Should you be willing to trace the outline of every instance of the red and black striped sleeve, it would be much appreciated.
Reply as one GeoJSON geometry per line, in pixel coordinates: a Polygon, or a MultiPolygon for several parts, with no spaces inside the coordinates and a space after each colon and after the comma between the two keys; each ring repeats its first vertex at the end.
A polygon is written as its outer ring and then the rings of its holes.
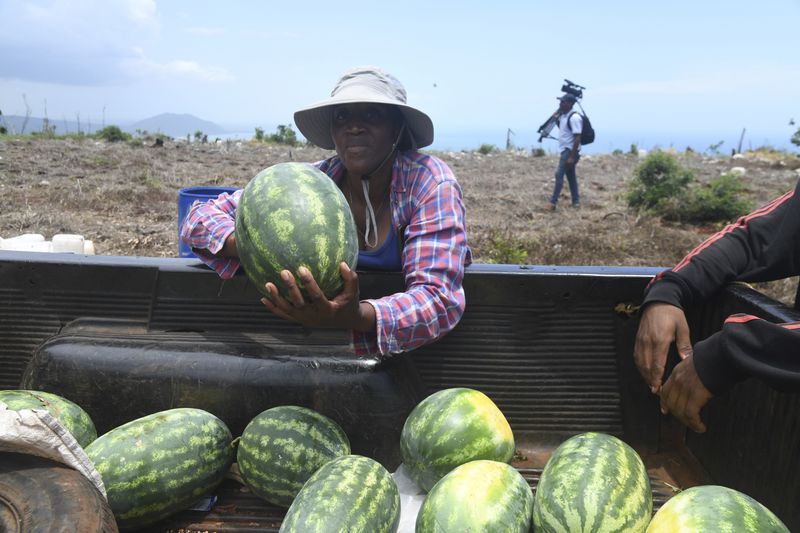
{"type": "MultiPolygon", "coordinates": [[[[654,302],[666,302],[682,308],[705,299],[732,281],[769,281],[800,274],[800,181],[794,189],[740,219],[704,241],[674,267],[657,275],[646,288],[643,305],[654,302]]],[[[746,320],[731,316],[719,332],[694,346],[695,366],[703,382],[712,393],[719,393],[748,376],[756,376],[781,389],[800,390],[800,331],[797,324],[772,324],[754,317],[746,320]]]]}
{"type": "Polygon", "coordinates": [[[725,322],[721,330],[708,338],[697,343],[694,348],[694,364],[699,377],[708,390],[714,394],[719,394],[727,390],[736,383],[752,376],[760,379],[776,389],[795,392],[800,391],[800,322],[775,324],[751,315],[732,315],[725,322]]]}

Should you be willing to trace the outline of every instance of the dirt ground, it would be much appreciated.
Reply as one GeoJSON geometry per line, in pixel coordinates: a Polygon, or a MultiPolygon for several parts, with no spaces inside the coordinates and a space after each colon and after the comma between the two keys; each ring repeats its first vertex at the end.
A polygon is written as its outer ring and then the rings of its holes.
{"type": "MultiPolygon", "coordinates": [[[[286,146],[229,141],[212,144],[168,142],[162,147],[84,140],[10,139],[0,141],[0,237],[7,238],[26,233],[40,233],[48,239],[58,233],[78,233],[93,241],[97,254],[177,257],[177,190],[187,186],[214,185],[243,187],[260,169],[284,161],[317,161],[332,153],[312,147],[293,148],[286,146]]],[[[556,154],[535,157],[528,151],[498,151],[484,155],[475,151],[434,152],[452,167],[463,189],[467,212],[468,237],[476,262],[493,262],[504,245],[528,254],[520,261],[528,264],[670,266],[721,226],[701,227],[668,223],[635,213],[626,206],[623,196],[642,155],[610,154],[583,156],[578,166],[583,208],[571,209],[566,185],[556,212],[543,209],[552,191],[556,154]]],[[[677,153],[680,166],[693,170],[698,181],[705,182],[737,166],[745,169],[746,194],[757,207],[792,188],[799,177],[799,157],[774,158],[748,154],[744,158],[677,153]]],[[[793,303],[798,279],[759,285],[760,289],[788,304],[793,303]]]]}

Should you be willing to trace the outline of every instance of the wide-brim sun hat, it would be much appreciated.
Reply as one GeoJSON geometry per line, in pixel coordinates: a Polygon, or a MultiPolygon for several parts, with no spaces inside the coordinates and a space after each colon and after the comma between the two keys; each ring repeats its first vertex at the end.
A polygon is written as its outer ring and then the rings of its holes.
{"type": "Polygon", "coordinates": [[[421,111],[407,104],[406,92],[402,84],[396,78],[377,67],[367,66],[349,69],[339,80],[332,91],[330,97],[326,99],[296,111],[294,115],[294,121],[299,130],[308,141],[324,149],[335,149],[331,129],[333,107],[341,104],[364,103],[375,103],[392,105],[398,108],[404,116],[406,127],[412,137],[412,144],[419,148],[432,144],[434,136],[433,124],[429,116],[421,111]]]}

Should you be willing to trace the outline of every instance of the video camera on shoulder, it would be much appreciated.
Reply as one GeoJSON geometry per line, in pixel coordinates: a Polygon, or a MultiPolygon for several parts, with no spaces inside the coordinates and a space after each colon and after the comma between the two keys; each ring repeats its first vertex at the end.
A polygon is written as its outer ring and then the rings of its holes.
{"type": "Polygon", "coordinates": [[[573,95],[577,99],[582,98],[585,87],[579,85],[567,79],[564,79],[565,83],[562,85],[561,90],[562,92],[573,95]]]}

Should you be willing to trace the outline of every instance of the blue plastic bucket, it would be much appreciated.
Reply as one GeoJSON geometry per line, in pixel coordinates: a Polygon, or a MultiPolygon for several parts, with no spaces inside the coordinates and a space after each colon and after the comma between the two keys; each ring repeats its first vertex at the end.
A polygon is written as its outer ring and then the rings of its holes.
{"type": "Polygon", "coordinates": [[[178,227],[179,257],[196,257],[189,246],[180,239],[180,229],[193,203],[198,200],[204,202],[211,199],[216,199],[221,193],[232,193],[239,189],[234,187],[212,186],[199,186],[180,189],[178,196],[178,227]]]}

